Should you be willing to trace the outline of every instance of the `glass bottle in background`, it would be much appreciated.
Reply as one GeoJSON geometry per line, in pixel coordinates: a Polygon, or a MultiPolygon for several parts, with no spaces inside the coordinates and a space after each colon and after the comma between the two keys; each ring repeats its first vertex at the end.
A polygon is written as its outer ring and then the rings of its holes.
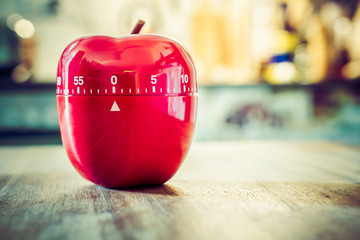
{"type": "Polygon", "coordinates": [[[307,68],[304,80],[304,83],[309,84],[319,83],[324,80],[327,75],[327,71],[329,67],[329,63],[331,60],[331,46],[326,35],[325,29],[322,21],[318,14],[315,13],[310,19],[306,30],[305,35],[307,42],[307,51],[308,57],[307,68]]]}
{"type": "Polygon", "coordinates": [[[328,45],[327,53],[328,57],[328,65],[326,74],[325,78],[329,80],[339,80],[344,79],[341,72],[343,67],[349,60],[348,53],[345,47],[345,41],[348,37],[350,33],[351,26],[351,22],[349,18],[349,14],[348,7],[351,6],[351,1],[342,2],[327,2],[322,5],[319,10],[319,15],[324,27],[328,45]]]}
{"type": "Polygon", "coordinates": [[[294,53],[296,48],[301,42],[297,32],[290,24],[289,21],[286,2],[282,2],[279,7],[280,18],[279,19],[280,23],[280,27],[275,33],[275,37],[273,45],[273,53],[269,61],[266,65],[264,69],[264,79],[268,82],[272,84],[290,84],[299,82],[301,78],[300,72],[294,63],[294,53]]]}
{"type": "Polygon", "coordinates": [[[259,64],[258,59],[254,57],[253,50],[254,41],[253,40],[253,12],[256,6],[259,1],[235,0],[221,1],[223,0],[203,0],[194,4],[195,8],[191,22],[192,31],[191,34],[192,50],[195,62],[198,70],[199,82],[207,84],[246,84],[259,82],[259,64]]]}
{"type": "Polygon", "coordinates": [[[212,8],[210,1],[206,0],[202,0],[197,6],[194,12],[191,23],[192,29],[191,34],[192,50],[198,70],[199,83],[205,83],[211,81],[212,76],[211,71],[219,64],[224,62],[225,43],[224,30],[225,22],[221,13],[212,8]]]}
{"type": "Polygon", "coordinates": [[[342,75],[345,79],[350,80],[352,80],[360,78],[360,44],[360,2],[358,2],[356,7],[355,8],[354,16],[352,18],[352,23],[351,28],[347,37],[344,44],[346,49],[349,54],[349,62],[343,67],[342,71],[342,75]]]}
{"type": "Polygon", "coordinates": [[[318,83],[324,81],[340,80],[344,78],[344,66],[346,66],[349,61],[349,50],[346,46],[346,42],[351,32],[352,24],[350,17],[352,14],[350,9],[355,9],[354,5],[355,1],[343,1],[341,2],[329,1],[324,3],[318,3],[314,8],[314,12],[306,23],[305,31],[305,36],[308,43],[308,68],[305,79],[307,83],[318,83]]]}
{"type": "MultiPolygon", "coordinates": [[[[251,84],[258,83],[260,78],[259,74],[261,58],[257,55],[254,54],[254,48],[261,45],[265,53],[267,47],[263,39],[255,39],[260,36],[254,34],[254,29],[258,27],[256,20],[262,20],[262,23],[269,21],[268,11],[269,7],[268,0],[263,1],[261,0],[252,1],[240,0],[231,0],[225,6],[224,16],[226,24],[225,27],[225,66],[228,72],[227,76],[229,84],[251,84]],[[260,9],[265,14],[261,15],[261,19],[257,19],[255,12],[260,9]]],[[[263,33],[261,28],[258,32],[263,33]]],[[[260,38],[264,36],[262,34],[260,38]]]]}

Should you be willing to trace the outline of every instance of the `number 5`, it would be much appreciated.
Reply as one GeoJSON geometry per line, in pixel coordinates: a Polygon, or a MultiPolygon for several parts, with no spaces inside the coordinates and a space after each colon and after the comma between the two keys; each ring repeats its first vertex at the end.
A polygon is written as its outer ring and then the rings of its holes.
{"type": "Polygon", "coordinates": [[[156,84],[157,82],[156,75],[151,75],[151,82],[152,84],[156,84]]]}

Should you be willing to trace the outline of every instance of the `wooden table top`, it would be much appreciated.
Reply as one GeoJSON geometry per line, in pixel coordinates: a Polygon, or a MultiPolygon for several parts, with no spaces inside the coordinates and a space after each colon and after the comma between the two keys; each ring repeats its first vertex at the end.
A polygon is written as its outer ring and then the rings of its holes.
{"type": "Polygon", "coordinates": [[[258,142],[212,142],[194,143],[186,160],[176,175],[165,185],[154,188],[140,188],[121,190],[112,190],[97,186],[81,178],[71,166],[62,146],[0,147],[0,239],[252,239],[360,239],[360,148],[328,142],[258,142]]]}

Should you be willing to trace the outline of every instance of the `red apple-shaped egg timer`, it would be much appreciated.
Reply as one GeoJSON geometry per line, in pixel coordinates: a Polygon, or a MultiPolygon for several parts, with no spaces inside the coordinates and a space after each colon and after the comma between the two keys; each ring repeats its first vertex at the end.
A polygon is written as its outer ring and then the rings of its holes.
{"type": "Polygon", "coordinates": [[[164,183],[174,175],[184,159],[191,145],[196,119],[198,98],[195,68],[190,56],[180,43],[165,36],[154,34],[138,34],[144,22],[140,21],[130,35],[117,38],[105,36],[93,36],[80,38],[69,44],[64,51],[59,61],[57,77],[57,108],[62,141],[71,163],[83,177],[98,185],[113,188],[130,187],[140,185],[155,185],[164,183]]]}

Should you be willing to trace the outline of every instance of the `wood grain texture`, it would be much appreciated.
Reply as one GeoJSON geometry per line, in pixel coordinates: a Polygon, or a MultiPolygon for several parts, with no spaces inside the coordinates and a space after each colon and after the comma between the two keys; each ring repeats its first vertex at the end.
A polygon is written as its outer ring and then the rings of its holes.
{"type": "Polygon", "coordinates": [[[0,239],[360,239],[360,148],[328,142],[213,142],[211,143],[195,143],[179,172],[167,184],[158,187],[112,190],[94,185],[81,178],[70,164],[61,146],[0,147],[0,239]]]}

